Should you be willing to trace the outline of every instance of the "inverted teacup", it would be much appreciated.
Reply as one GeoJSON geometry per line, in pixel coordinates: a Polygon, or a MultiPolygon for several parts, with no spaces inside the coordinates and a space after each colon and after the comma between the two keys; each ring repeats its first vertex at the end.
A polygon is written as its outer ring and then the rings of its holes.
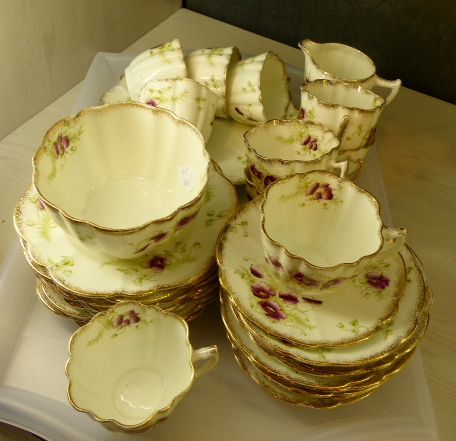
{"type": "Polygon", "coordinates": [[[229,47],[221,47],[198,49],[191,52],[185,56],[185,61],[188,73],[188,77],[199,82],[208,88],[217,95],[216,111],[215,114],[217,117],[230,118],[227,111],[226,100],[226,82],[228,69],[242,58],[239,49],[235,46],[229,47]]]}
{"type": "Polygon", "coordinates": [[[326,79],[338,81],[344,81],[365,87],[371,90],[376,87],[386,88],[391,90],[386,99],[386,104],[388,104],[394,99],[398,92],[401,85],[401,80],[387,80],[380,77],[376,74],[376,67],[372,59],[362,52],[353,47],[338,43],[317,43],[309,39],[305,39],[298,43],[298,45],[304,53],[305,60],[304,73],[304,82],[313,81],[317,79],[326,79]]]}
{"type": "Polygon", "coordinates": [[[337,133],[345,118],[346,123],[344,132],[339,134],[341,142],[340,151],[359,149],[369,144],[385,104],[385,100],[375,93],[363,87],[344,82],[319,79],[301,85],[301,112],[300,117],[305,120],[317,121],[337,133]]]}
{"type": "Polygon", "coordinates": [[[291,97],[285,63],[274,53],[272,51],[238,61],[229,68],[227,75],[227,89],[226,94],[228,114],[236,121],[245,124],[256,125],[272,119],[284,119],[287,114],[291,97]]]}
{"type": "Polygon", "coordinates": [[[252,179],[258,189],[261,193],[271,182],[289,177],[297,173],[303,173],[314,170],[324,170],[333,171],[338,168],[340,176],[345,177],[348,165],[347,161],[337,162],[336,159],[340,145],[340,141],[331,130],[319,123],[297,119],[295,120],[272,120],[256,126],[244,134],[244,138],[247,149],[247,163],[252,179]]]}
{"type": "Polygon", "coordinates": [[[101,251],[119,258],[133,258],[149,252],[168,241],[176,238],[189,228],[196,217],[203,202],[207,186],[210,161],[201,133],[190,123],[167,110],[135,102],[124,102],[88,108],[74,115],[57,122],[47,131],[33,158],[33,185],[43,205],[54,221],[66,232],[72,235],[83,245],[91,250],[101,251]]]}
{"type": "Polygon", "coordinates": [[[82,412],[86,412],[109,430],[134,434],[146,431],[158,423],[167,419],[192,387],[195,378],[210,371],[218,363],[219,354],[216,345],[194,350],[189,340],[189,331],[187,323],[178,315],[167,313],[155,306],[146,306],[133,302],[122,302],[94,316],[89,323],[78,329],[72,336],[69,343],[69,358],[64,369],[68,378],[68,398],[73,407],[82,412]]]}
{"type": "Polygon", "coordinates": [[[135,57],[125,69],[125,82],[131,99],[135,101],[138,99],[140,90],[144,87],[145,83],[152,79],[169,78],[185,78],[187,75],[187,69],[184,60],[184,55],[179,38],[170,41],[144,51],[135,57]]]}
{"type": "Polygon", "coordinates": [[[164,108],[169,110],[193,124],[202,134],[206,143],[211,135],[215,115],[217,100],[217,95],[207,87],[195,80],[188,78],[171,78],[169,79],[152,79],[146,83],[140,92],[138,101],[156,107],[164,108]]]}
{"type": "Polygon", "coordinates": [[[313,171],[303,174],[297,174],[287,179],[274,182],[266,188],[261,206],[261,236],[266,261],[283,277],[305,290],[324,293],[330,291],[360,273],[364,267],[395,252],[404,244],[406,236],[405,230],[385,227],[381,218],[379,205],[375,197],[349,180],[325,171],[313,171]]]}

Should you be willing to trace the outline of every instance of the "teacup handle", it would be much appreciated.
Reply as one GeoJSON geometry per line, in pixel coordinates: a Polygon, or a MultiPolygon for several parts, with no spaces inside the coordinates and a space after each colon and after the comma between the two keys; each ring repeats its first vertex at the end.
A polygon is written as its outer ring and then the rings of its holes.
{"type": "Polygon", "coordinates": [[[401,85],[401,81],[400,79],[394,80],[387,80],[382,78],[377,75],[375,75],[374,80],[374,87],[376,86],[391,89],[391,91],[387,97],[386,96],[386,100],[385,105],[388,105],[394,99],[398,92],[401,85]]]}
{"type": "Polygon", "coordinates": [[[383,247],[377,255],[377,257],[383,258],[396,252],[405,244],[406,236],[406,229],[402,228],[395,228],[383,227],[382,234],[384,241],[383,247]]]}
{"type": "Polygon", "coordinates": [[[344,161],[338,162],[330,160],[328,164],[331,168],[340,170],[340,176],[341,178],[345,178],[347,174],[348,170],[348,161],[344,161]]]}
{"type": "Polygon", "coordinates": [[[212,370],[217,363],[219,359],[219,352],[217,346],[213,345],[208,347],[201,348],[193,351],[192,356],[192,362],[194,369],[195,377],[198,377],[212,370]]]}

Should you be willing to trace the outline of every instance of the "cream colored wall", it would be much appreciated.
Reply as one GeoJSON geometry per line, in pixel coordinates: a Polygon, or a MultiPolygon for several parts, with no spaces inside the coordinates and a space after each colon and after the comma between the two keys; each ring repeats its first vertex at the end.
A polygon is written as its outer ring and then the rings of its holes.
{"type": "Polygon", "coordinates": [[[61,95],[83,79],[96,52],[119,52],[136,40],[180,8],[183,1],[171,0],[0,0],[0,140],[61,95]]]}

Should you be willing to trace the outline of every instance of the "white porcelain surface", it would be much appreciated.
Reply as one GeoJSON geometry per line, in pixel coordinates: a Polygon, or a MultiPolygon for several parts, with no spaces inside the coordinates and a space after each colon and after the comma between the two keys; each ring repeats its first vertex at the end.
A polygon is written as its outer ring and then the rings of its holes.
{"type": "MultiPolygon", "coordinates": [[[[386,321],[368,338],[347,345],[336,347],[322,346],[310,347],[303,344],[311,332],[318,331],[318,327],[312,328],[313,322],[309,320],[309,313],[317,313],[319,307],[325,307],[325,303],[335,301],[337,292],[325,298],[310,297],[305,300],[302,296],[298,296],[298,302],[293,305],[280,298],[277,285],[266,287],[255,264],[261,261],[261,252],[258,248],[258,227],[260,220],[258,200],[254,200],[241,209],[233,220],[229,231],[221,240],[218,250],[218,259],[221,266],[221,281],[232,303],[243,314],[237,318],[242,319],[257,343],[265,350],[280,357],[282,361],[290,366],[301,369],[318,368],[330,375],[335,366],[339,373],[355,373],[390,362],[397,356],[413,349],[423,336],[427,326],[433,295],[410,249],[404,245],[399,251],[404,264],[405,289],[399,299],[398,307],[391,319],[386,321]],[[263,284],[263,290],[254,290],[260,293],[271,294],[264,299],[257,297],[252,289],[252,283],[263,284]],[[297,317],[299,306],[302,310],[297,317]]],[[[359,298],[358,305],[353,304],[352,308],[357,309],[361,300],[373,301],[373,297],[382,296],[383,290],[382,286],[368,283],[358,291],[359,298]]],[[[356,332],[357,327],[363,324],[358,320],[351,320],[350,323],[341,322],[335,325],[337,332],[356,332]]],[[[343,295],[352,296],[353,292],[349,294],[347,289],[343,295]]],[[[343,304],[343,296],[339,299],[343,304]]]]}
{"type": "Polygon", "coordinates": [[[227,83],[227,100],[228,114],[239,123],[254,125],[265,122],[271,119],[280,119],[285,118],[291,98],[288,85],[286,67],[283,61],[272,51],[244,59],[236,63],[228,70],[227,83]]]}
{"type": "Polygon", "coordinates": [[[242,57],[238,48],[234,46],[228,47],[219,47],[199,49],[192,51],[184,57],[187,68],[188,76],[206,86],[217,95],[217,99],[215,116],[225,118],[230,118],[227,111],[226,100],[226,92],[227,70],[234,64],[241,60],[242,57]]]}
{"type": "Polygon", "coordinates": [[[405,241],[406,235],[405,230],[385,227],[380,214],[380,207],[374,196],[347,179],[341,178],[329,172],[319,170],[293,176],[289,178],[271,183],[265,190],[263,199],[260,204],[261,218],[261,241],[266,261],[275,269],[278,276],[287,280],[291,278],[300,279],[303,292],[307,289],[313,290],[318,289],[323,294],[339,287],[361,272],[366,267],[398,250],[405,241]]]}
{"type": "Polygon", "coordinates": [[[303,84],[301,88],[301,112],[300,117],[305,120],[317,121],[334,131],[341,139],[341,151],[360,148],[371,143],[371,139],[385,105],[384,98],[365,88],[348,83],[320,79],[303,84]],[[341,126],[345,126],[343,133],[338,133],[341,126]],[[346,125],[342,121],[348,117],[346,125]]]}
{"type": "Polygon", "coordinates": [[[345,178],[348,168],[348,161],[336,162],[340,145],[340,141],[333,132],[329,130],[321,124],[313,122],[296,120],[272,120],[257,126],[245,133],[244,137],[247,150],[247,166],[254,182],[260,192],[264,191],[269,183],[289,177],[297,173],[303,173],[315,170],[323,170],[332,171],[345,178]]]}
{"type": "Polygon", "coordinates": [[[148,81],[152,79],[169,78],[185,78],[187,75],[187,69],[184,60],[184,55],[179,38],[170,41],[144,51],[136,56],[125,69],[125,79],[127,88],[131,99],[135,101],[138,99],[140,91],[148,81]]]}
{"type": "Polygon", "coordinates": [[[317,43],[309,39],[301,40],[298,45],[303,52],[305,60],[304,69],[304,83],[318,79],[326,79],[340,81],[347,81],[367,88],[371,90],[376,87],[383,87],[391,90],[385,102],[389,103],[394,99],[398,92],[401,85],[401,80],[386,80],[380,77],[376,73],[376,68],[374,63],[367,55],[355,48],[339,43],[317,43]]]}
{"type": "Polygon", "coordinates": [[[218,348],[214,346],[194,350],[190,344],[188,327],[184,320],[174,314],[166,313],[154,306],[146,307],[138,303],[125,302],[117,305],[105,312],[97,315],[86,325],[77,330],[72,336],[69,343],[69,357],[65,369],[69,381],[68,388],[68,397],[72,405],[78,410],[88,413],[95,419],[111,430],[135,433],[142,432],[167,419],[192,386],[195,378],[211,370],[218,361],[218,348]],[[205,362],[196,368],[194,364],[201,360],[205,362]]]}
{"type": "Polygon", "coordinates": [[[287,279],[279,277],[264,260],[260,234],[260,212],[261,196],[240,208],[233,219],[220,237],[217,252],[221,283],[238,309],[260,328],[279,338],[303,346],[340,346],[360,341],[374,334],[387,320],[393,316],[405,285],[405,272],[402,259],[397,253],[386,258],[375,261],[360,274],[328,295],[321,296],[321,290],[308,288],[304,295],[300,287],[306,278],[296,275],[287,279]]]}
{"type": "Polygon", "coordinates": [[[125,102],[83,109],[79,114],[60,120],[48,130],[33,159],[33,184],[43,204],[56,223],[90,249],[101,250],[113,256],[127,258],[137,257],[158,243],[164,243],[182,234],[197,214],[201,206],[206,188],[210,158],[201,135],[191,124],[166,110],[134,102],[125,102]]]}
{"type": "Polygon", "coordinates": [[[169,110],[193,124],[201,133],[206,143],[210,136],[215,115],[217,99],[217,95],[207,87],[192,79],[188,78],[180,79],[155,79],[149,80],[141,90],[139,96],[138,101],[154,107],[164,108],[169,110]]]}
{"type": "Polygon", "coordinates": [[[184,236],[161,246],[154,252],[128,260],[111,257],[101,252],[91,251],[81,245],[53,222],[49,215],[43,208],[37,195],[31,187],[18,202],[15,212],[15,225],[20,236],[27,243],[29,255],[39,264],[45,267],[54,281],[64,288],[91,297],[139,296],[187,283],[210,268],[214,260],[214,252],[217,238],[220,231],[230,219],[237,203],[237,197],[234,187],[226,178],[211,168],[209,176],[208,187],[201,210],[184,236]]]}

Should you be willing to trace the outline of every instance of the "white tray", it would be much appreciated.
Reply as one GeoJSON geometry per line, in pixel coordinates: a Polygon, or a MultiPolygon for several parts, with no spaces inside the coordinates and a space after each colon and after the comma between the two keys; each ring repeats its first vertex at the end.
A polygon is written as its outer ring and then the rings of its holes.
{"type": "MultiPolygon", "coordinates": [[[[136,440],[165,441],[196,440],[279,441],[370,440],[427,441],[439,439],[426,379],[419,350],[405,368],[391,378],[371,396],[356,403],[329,410],[321,410],[294,406],[277,400],[264,391],[237,365],[226,337],[217,302],[213,302],[198,319],[190,322],[190,340],[195,348],[215,344],[219,347],[221,356],[219,364],[208,374],[197,379],[192,389],[168,421],[141,435],[127,435],[109,432],[87,415],[72,408],[66,397],[67,380],[64,371],[67,354],[68,340],[77,327],[72,321],[59,317],[47,309],[34,294],[35,275],[27,265],[18,241],[12,247],[0,272],[0,420],[27,430],[47,440],[65,441],[95,440],[99,441],[136,440]]],[[[101,94],[117,83],[120,76],[134,55],[100,53],[94,58],[73,111],[98,103],[101,94]]],[[[385,224],[392,225],[375,148],[369,153],[366,166],[357,183],[374,193],[381,203],[385,224]]],[[[297,68],[289,67],[293,87],[299,86],[302,73],[297,68]]]]}

